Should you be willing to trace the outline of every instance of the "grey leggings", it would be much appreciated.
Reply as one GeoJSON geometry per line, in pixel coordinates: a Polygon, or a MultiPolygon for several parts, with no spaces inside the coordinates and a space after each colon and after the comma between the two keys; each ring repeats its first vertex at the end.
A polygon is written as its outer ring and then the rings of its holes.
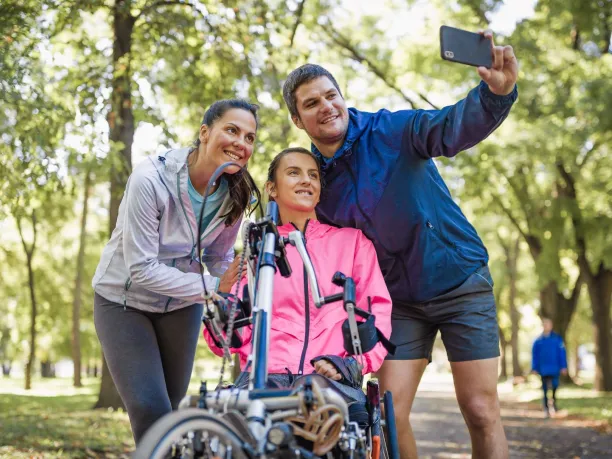
{"type": "Polygon", "coordinates": [[[95,327],[111,374],[120,395],[127,409],[134,438],[137,443],[152,424],[165,414],[176,408],[186,393],[191,375],[200,328],[203,309],[201,304],[196,304],[168,313],[151,313],[124,306],[107,300],[96,293],[94,299],[94,317],[95,327]]]}

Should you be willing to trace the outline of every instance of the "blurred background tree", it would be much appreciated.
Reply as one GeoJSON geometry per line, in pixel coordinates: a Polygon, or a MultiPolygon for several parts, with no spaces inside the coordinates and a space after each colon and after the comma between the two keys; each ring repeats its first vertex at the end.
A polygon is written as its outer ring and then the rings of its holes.
{"type": "MultiPolygon", "coordinates": [[[[93,325],[90,282],[103,246],[115,225],[118,207],[131,167],[147,155],[193,142],[206,107],[219,98],[243,96],[261,105],[257,148],[249,167],[261,186],[272,155],[289,145],[309,145],[306,136],[292,125],[280,93],[285,76],[303,62],[319,62],[335,74],[349,104],[365,110],[432,109],[456,102],[479,82],[475,70],[439,59],[438,29],[442,23],[472,30],[490,27],[511,2],[496,0],[387,0],[369,8],[366,3],[337,0],[199,0],[97,0],[88,2],[49,0],[7,0],[0,5],[0,193],[0,326],[0,360],[5,375],[25,361],[25,384],[29,389],[36,361],[50,374],[54,364],[69,357],[75,364],[74,384],[79,386],[81,373],[103,375],[98,406],[121,406],[102,358],[93,325]]],[[[577,362],[579,345],[592,346],[596,361],[595,388],[612,391],[612,343],[610,318],[612,287],[612,166],[610,151],[612,132],[611,30],[612,1],[534,0],[532,13],[495,37],[497,43],[512,43],[520,62],[519,99],[506,123],[486,141],[453,159],[435,160],[453,194],[484,239],[490,253],[505,361],[501,373],[519,377],[530,369],[529,348],[538,331],[537,314],[552,317],[556,330],[566,339],[572,362],[577,362]]],[[[198,357],[211,358],[203,344],[198,357]]]]}

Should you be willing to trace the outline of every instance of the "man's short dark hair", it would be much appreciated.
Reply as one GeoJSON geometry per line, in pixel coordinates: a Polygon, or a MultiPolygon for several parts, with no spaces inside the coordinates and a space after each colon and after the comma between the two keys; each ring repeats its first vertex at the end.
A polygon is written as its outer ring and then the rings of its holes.
{"type": "Polygon", "coordinates": [[[334,85],[342,97],[342,93],[337,82],[331,73],[321,66],[314,64],[304,64],[291,72],[288,76],[283,86],[283,97],[292,117],[299,117],[297,107],[297,103],[295,93],[300,86],[320,77],[327,77],[334,85]]]}

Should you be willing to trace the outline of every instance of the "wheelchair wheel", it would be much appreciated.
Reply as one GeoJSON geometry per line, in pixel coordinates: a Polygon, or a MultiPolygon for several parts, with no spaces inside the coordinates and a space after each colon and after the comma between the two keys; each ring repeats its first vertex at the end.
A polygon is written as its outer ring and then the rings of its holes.
{"type": "Polygon", "coordinates": [[[133,456],[134,459],[163,459],[170,458],[174,459],[201,458],[230,458],[245,459],[249,457],[243,448],[246,444],[232,429],[225,421],[200,409],[191,408],[170,413],[158,420],[146,433],[140,442],[133,456]]]}
{"type": "Polygon", "coordinates": [[[385,443],[385,448],[380,451],[384,450],[384,454],[390,459],[400,459],[398,442],[393,403],[391,392],[388,391],[384,393],[383,399],[385,414],[385,433],[383,442],[385,443]]]}

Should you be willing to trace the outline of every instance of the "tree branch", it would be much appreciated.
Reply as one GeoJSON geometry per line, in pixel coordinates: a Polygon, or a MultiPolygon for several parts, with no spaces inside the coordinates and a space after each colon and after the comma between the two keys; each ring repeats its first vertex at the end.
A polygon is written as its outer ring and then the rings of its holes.
{"type": "Polygon", "coordinates": [[[575,51],[579,51],[581,43],[581,38],[580,31],[577,25],[575,23],[574,26],[571,32],[572,44],[572,49],[575,51]]]}
{"type": "MultiPolygon", "coordinates": [[[[330,28],[323,28],[323,30],[330,38],[336,44],[349,52],[352,59],[362,64],[364,64],[382,81],[390,88],[399,94],[404,100],[410,104],[411,108],[418,108],[416,101],[403,92],[374,62],[358,50],[348,39],[338,32],[333,30],[330,28]]],[[[440,108],[434,104],[423,94],[417,93],[418,97],[429,105],[434,109],[440,108]]]]}
{"type": "Polygon", "coordinates": [[[581,161],[578,161],[578,157],[576,157],[576,166],[580,169],[585,166],[589,159],[590,160],[592,156],[598,149],[604,145],[607,145],[610,139],[608,138],[608,139],[600,140],[599,142],[595,142],[593,143],[593,147],[584,154],[581,161]]]}
{"type": "Polygon", "coordinates": [[[609,8],[607,4],[604,8],[608,7],[608,8],[604,14],[603,21],[603,26],[604,32],[603,34],[605,38],[604,41],[604,45],[602,50],[602,54],[607,54],[611,52],[610,49],[612,37],[611,17],[609,8]]]}
{"type": "Polygon", "coordinates": [[[144,7],[134,19],[136,21],[149,11],[157,8],[158,7],[162,7],[176,5],[188,6],[197,12],[204,18],[206,18],[203,12],[198,9],[198,6],[187,1],[179,0],[164,0],[160,1],[157,1],[151,4],[144,7]]]}
{"type": "Polygon", "coordinates": [[[290,38],[290,47],[293,47],[293,44],[297,29],[301,22],[302,17],[303,13],[304,7],[306,0],[302,0],[299,4],[298,8],[296,12],[296,20],[293,26],[290,38]]]}
{"type": "MultiPolygon", "coordinates": [[[[529,200],[529,196],[527,192],[527,183],[525,182],[523,187],[523,191],[525,191],[526,196],[522,196],[521,188],[516,185],[509,177],[497,168],[496,169],[497,173],[501,175],[507,182],[517,198],[521,209],[524,215],[525,222],[527,227],[527,231],[530,235],[532,232],[532,227],[530,219],[530,214],[524,204],[529,200]]],[[[525,179],[525,173],[521,176],[525,179]]]]}
{"type": "Polygon", "coordinates": [[[580,271],[573,290],[569,299],[570,303],[573,307],[572,311],[574,310],[577,304],[579,297],[582,285],[584,282],[584,276],[582,272],[580,271]]]}
{"type": "Polygon", "coordinates": [[[529,245],[531,244],[530,236],[522,229],[520,224],[516,218],[512,213],[502,202],[500,198],[496,194],[492,194],[492,198],[506,215],[512,223],[517,229],[529,245]]]}
{"type": "Polygon", "coordinates": [[[34,211],[32,211],[32,217],[31,215],[32,220],[33,230],[33,238],[32,242],[29,248],[26,242],[23,232],[21,222],[21,217],[17,217],[15,218],[18,230],[25,253],[28,259],[32,258],[34,253],[36,242],[37,233],[36,226],[36,216],[34,211]]]}
{"type": "Polygon", "coordinates": [[[562,161],[558,159],[555,165],[566,185],[566,195],[571,201],[571,219],[574,230],[575,242],[577,247],[578,261],[580,272],[585,278],[586,283],[590,285],[595,281],[595,276],[591,270],[587,257],[587,247],[584,232],[582,214],[577,199],[577,194],[575,184],[575,179],[571,173],[567,171],[562,161]]]}

